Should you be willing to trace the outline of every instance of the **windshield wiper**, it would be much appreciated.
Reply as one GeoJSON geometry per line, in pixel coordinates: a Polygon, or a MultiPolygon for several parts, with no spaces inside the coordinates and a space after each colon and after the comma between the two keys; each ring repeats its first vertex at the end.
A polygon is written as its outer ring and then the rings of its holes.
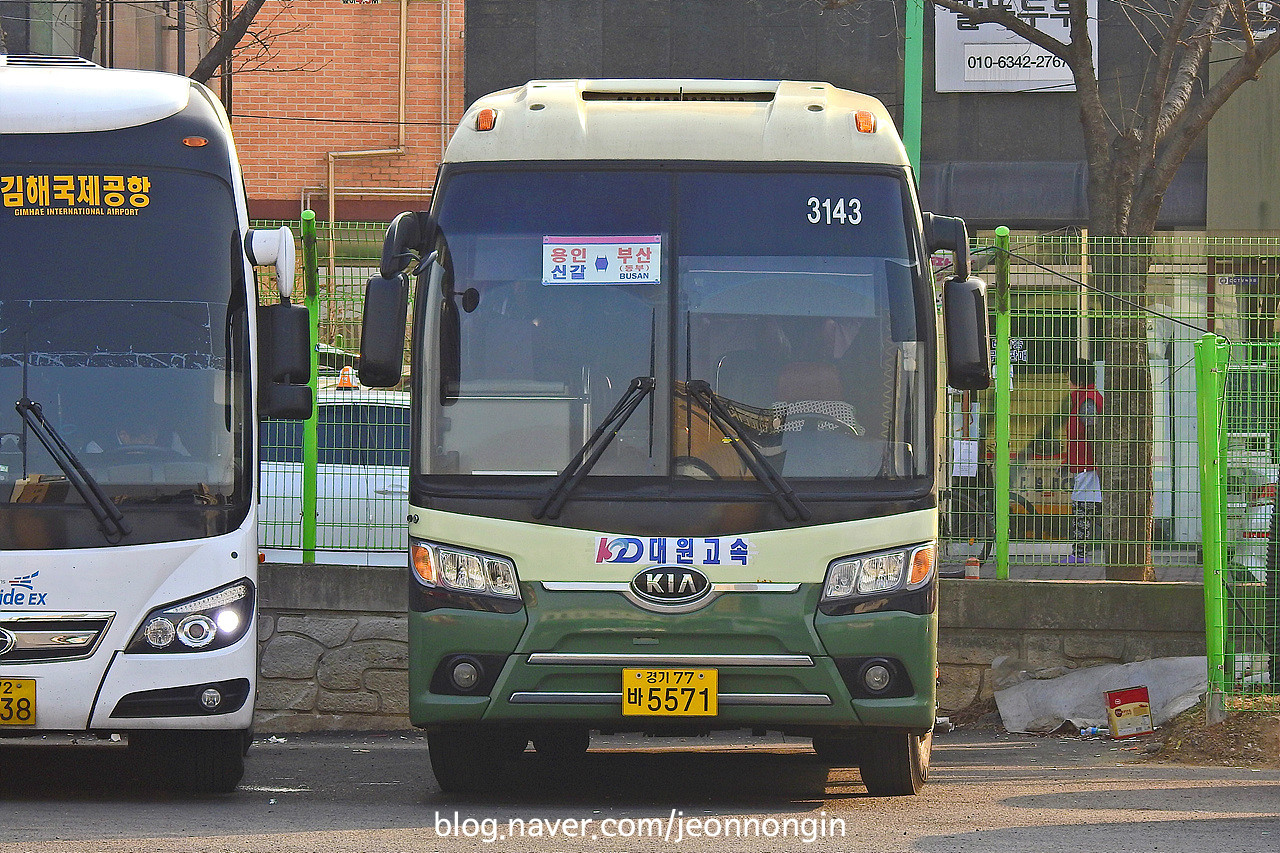
{"type": "Polygon", "coordinates": [[[784,478],[768,463],[758,445],[746,434],[744,425],[731,413],[705,380],[689,380],[686,384],[686,392],[702,406],[755,477],[764,484],[788,521],[799,519],[806,521],[811,520],[812,514],[784,478]]]}
{"type": "Polygon", "coordinates": [[[558,518],[570,493],[595,464],[624,424],[656,386],[656,379],[651,376],[635,377],[625,392],[567,466],[560,473],[548,493],[533,514],[534,518],[558,518]]]}
{"type": "Polygon", "coordinates": [[[132,531],[120,510],[107,496],[95,478],[87,471],[56,430],[45,418],[40,404],[24,397],[14,404],[18,414],[45,447],[94,515],[104,536],[110,544],[115,544],[132,531]]]}

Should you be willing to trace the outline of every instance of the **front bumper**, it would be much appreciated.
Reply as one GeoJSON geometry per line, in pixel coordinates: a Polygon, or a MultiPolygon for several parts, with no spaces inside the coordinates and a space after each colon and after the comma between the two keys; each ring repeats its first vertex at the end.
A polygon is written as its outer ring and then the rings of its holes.
{"type": "Polygon", "coordinates": [[[515,726],[544,723],[575,723],[612,731],[650,730],[676,723],[711,729],[759,728],[801,730],[824,727],[881,726],[926,730],[934,724],[937,612],[922,614],[886,609],[840,616],[818,614],[819,584],[801,584],[791,593],[729,593],[693,613],[657,614],[636,608],[615,592],[555,592],[539,584],[524,585],[526,608],[512,614],[444,609],[410,613],[410,717],[415,726],[478,722],[515,726]],[[622,668],[715,668],[718,674],[718,713],[713,717],[641,717],[621,715],[622,668]],[[897,661],[910,686],[909,694],[883,698],[860,696],[850,686],[848,661],[874,657],[897,661]],[[440,668],[463,655],[496,669],[481,680],[482,693],[441,692],[440,668]]]}

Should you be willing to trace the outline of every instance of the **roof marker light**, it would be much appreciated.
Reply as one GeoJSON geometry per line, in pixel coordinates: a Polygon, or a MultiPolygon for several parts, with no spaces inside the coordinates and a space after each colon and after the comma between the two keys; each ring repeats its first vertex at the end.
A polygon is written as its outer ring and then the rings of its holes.
{"type": "Polygon", "coordinates": [[[489,131],[493,129],[496,123],[496,110],[489,108],[478,111],[476,118],[476,131],[489,131]]]}
{"type": "Polygon", "coordinates": [[[865,110],[859,110],[854,113],[855,125],[858,132],[867,133],[874,133],[876,130],[876,117],[871,111],[865,110]]]}

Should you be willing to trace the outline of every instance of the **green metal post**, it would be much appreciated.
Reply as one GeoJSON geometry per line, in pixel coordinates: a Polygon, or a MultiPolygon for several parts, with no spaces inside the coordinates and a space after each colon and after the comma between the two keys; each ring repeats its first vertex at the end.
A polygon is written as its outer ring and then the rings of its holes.
{"type": "Polygon", "coordinates": [[[1010,501],[1010,426],[1012,385],[1010,344],[1010,233],[1008,227],[1000,226],[996,231],[996,314],[995,447],[993,495],[995,520],[996,577],[1003,580],[1009,579],[1010,501]]]}
{"type": "Polygon", "coordinates": [[[319,274],[315,214],[310,209],[302,212],[301,226],[303,267],[305,286],[305,304],[310,316],[310,383],[317,406],[310,419],[304,422],[303,438],[302,503],[302,532],[303,564],[313,564],[316,559],[318,478],[318,439],[317,435],[318,405],[318,368],[319,274]]]}
{"type": "Polygon", "coordinates": [[[1225,384],[1226,365],[1229,354],[1225,340],[1207,332],[1195,345],[1197,424],[1200,478],[1206,637],[1209,694],[1207,704],[1209,715],[1222,714],[1226,679],[1225,666],[1225,596],[1222,554],[1224,531],[1223,515],[1222,436],[1219,405],[1225,384]]]}
{"type": "Polygon", "coordinates": [[[906,0],[904,48],[903,139],[908,158],[919,180],[920,171],[923,76],[923,56],[925,0],[906,0]]]}

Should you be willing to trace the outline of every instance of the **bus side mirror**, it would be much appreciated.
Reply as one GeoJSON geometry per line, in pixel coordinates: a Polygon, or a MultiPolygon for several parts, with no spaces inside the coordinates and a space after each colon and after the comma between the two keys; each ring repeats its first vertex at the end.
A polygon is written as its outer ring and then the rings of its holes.
{"type": "Polygon", "coordinates": [[[951,278],[944,283],[943,305],[947,358],[947,384],[957,390],[983,390],[991,386],[990,342],[985,282],[976,278],[951,278]]]}
{"type": "Polygon", "coordinates": [[[304,385],[310,381],[310,315],[305,306],[292,304],[284,300],[279,303],[260,307],[258,311],[258,322],[260,349],[260,379],[264,384],[277,383],[304,385]]]}
{"type": "Polygon", "coordinates": [[[953,275],[960,280],[967,280],[970,275],[969,246],[966,226],[963,220],[957,217],[943,216],[925,212],[922,216],[926,246],[929,253],[941,250],[951,250],[954,255],[954,264],[953,275]]]}
{"type": "Polygon", "coordinates": [[[367,283],[361,331],[361,348],[358,372],[361,384],[371,387],[384,388],[393,387],[401,383],[409,293],[409,280],[402,271],[391,277],[379,275],[371,277],[367,283]]]}
{"type": "Polygon", "coordinates": [[[427,213],[402,212],[393,219],[388,227],[384,240],[380,269],[381,278],[394,279],[398,274],[406,272],[425,255],[435,239],[435,228],[427,213]]]}

